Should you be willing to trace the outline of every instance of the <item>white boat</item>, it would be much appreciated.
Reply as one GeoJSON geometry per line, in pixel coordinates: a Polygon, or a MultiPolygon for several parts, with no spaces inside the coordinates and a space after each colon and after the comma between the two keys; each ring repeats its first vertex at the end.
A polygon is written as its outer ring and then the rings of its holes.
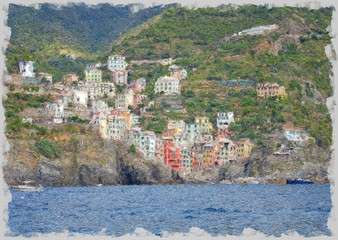
{"type": "Polygon", "coordinates": [[[42,191],[43,189],[43,187],[41,185],[39,186],[22,185],[21,185],[16,186],[12,187],[13,190],[22,191],[42,191]]]}

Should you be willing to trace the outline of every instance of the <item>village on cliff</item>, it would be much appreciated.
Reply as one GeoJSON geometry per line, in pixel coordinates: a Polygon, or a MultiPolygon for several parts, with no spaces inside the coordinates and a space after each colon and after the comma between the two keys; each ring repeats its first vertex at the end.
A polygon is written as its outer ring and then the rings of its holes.
{"type": "MultiPolygon", "coordinates": [[[[98,127],[101,137],[110,141],[123,141],[143,153],[146,158],[160,160],[169,167],[180,171],[191,172],[209,168],[233,161],[243,161],[249,158],[255,144],[249,139],[241,139],[237,141],[230,140],[231,131],[228,130],[230,124],[236,121],[236,117],[233,112],[226,111],[217,113],[217,123],[214,127],[207,116],[196,117],[194,123],[187,124],[184,120],[169,120],[166,128],[160,134],[152,131],[144,131],[139,125],[139,120],[155,103],[147,99],[147,95],[143,94],[147,83],[146,78],[140,78],[134,81],[128,81],[127,63],[125,57],[118,55],[108,56],[107,64],[91,64],[85,66],[85,78],[82,82],[77,75],[70,73],[62,77],[62,81],[53,83],[53,75],[46,73],[35,74],[35,61],[20,61],[20,80],[18,84],[25,86],[42,86],[46,94],[53,94],[57,100],[46,104],[44,109],[37,115],[33,111],[29,112],[22,118],[23,122],[58,125],[69,123],[77,124],[73,119],[84,119],[88,123],[98,127]],[[111,73],[110,81],[102,81],[102,67],[107,68],[111,73]],[[112,100],[116,106],[109,106],[106,100],[112,100]]],[[[160,64],[168,66],[168,76],[159,77],[155,83],[154,92],[161,95],[180,95],[182,84],[188,76],[187,71],[181,66],[176,66],[171,58],[161,60],[160,64]]],[[[286,89],[276,83],[256,84],[257,98],[268,98],[274,96],[287,97],[286,89]]],[[[282,133],[288,141],[293,142],[304,141],[308,139],[307,133],[302,129],[285,124],[282,133]]],[[[288,152],[279,152],[275,154],[288,154],[288,152]]]]}

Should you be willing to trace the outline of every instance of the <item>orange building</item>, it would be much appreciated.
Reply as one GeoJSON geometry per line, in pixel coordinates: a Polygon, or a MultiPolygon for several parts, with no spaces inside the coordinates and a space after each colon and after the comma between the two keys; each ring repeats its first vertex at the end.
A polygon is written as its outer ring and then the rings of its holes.
{"type": "Polygon", "coordinates": [[[205,143],[203,154],[203,167],[205,168],[209,168],[215,166],[215,154],[217,146],[215,143],[207,143],[206,145],[205,143]]]}
{"type": "Polygon", "coordinates": [[[129,110],[111,110],[110,113],[112,115],[122,116],[121,117],[122,120],[126,121],[127,125],[126,126],[127,130],[130,130],[131,129],[131,125],[132,121],[131,115],[129,110]]]}
{"type": "Polygon", "coordinates": [[[286,94],[285,87],[281,86],[278,85],[280,84],[274,83],[265,83],[263,84],[257,84],[257,89],[256,87],[257,93],[257,97],[268,98],[274,96],[286,96],[286,94]]]}
{"type": "Polygon", "coordinates": [[[162,138],[165,139],[173,139],[178,133],[179,132],[178,129],[165,129],[162,134],[162,138]]]}

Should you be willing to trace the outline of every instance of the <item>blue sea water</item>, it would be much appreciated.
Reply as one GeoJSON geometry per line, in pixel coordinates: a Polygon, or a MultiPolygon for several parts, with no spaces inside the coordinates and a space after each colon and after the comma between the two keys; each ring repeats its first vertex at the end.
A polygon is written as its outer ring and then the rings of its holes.
{"type": "Polygon", "coordinates": [[[252,228],[268,235],[280,236],[284,233],[295,231],[304,236],[332,235],[327,227],[327,222],[332,205],[329,184],[294,185],[236,184],[207,184],[209,185],[121,186],[83,187],[46,187],[40,192],[24,192],[11,190],[12,200],[9,204],[9,216],[8,223],[11,232],[7,235],[14,236],[18,235],[31,236],[37,233],[63,232],[67,230],[75,233],[96,234],[105,228],[105,235],[121,236],[129,233],[133,233],[136,227],[140,227],[160,236],[166,231],[170,233],[179,232],[188,232],[193,226],[204,230],[213,235],[240,235],[244,228],[252,228]]]}

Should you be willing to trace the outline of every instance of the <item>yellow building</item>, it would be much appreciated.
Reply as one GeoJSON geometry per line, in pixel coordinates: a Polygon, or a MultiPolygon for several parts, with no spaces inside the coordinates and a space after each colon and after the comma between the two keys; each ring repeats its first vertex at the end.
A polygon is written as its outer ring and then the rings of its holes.
{"type": "Polygon", "coordinates": [[[256,87],[257,93],[257,97],[268,98],[274,96],[282,96],[282,97],[287,95],[285,89],[286,88],[282,86],[278,86],[280,85],[276,83],[265,83],[263,84],[257,84],[257,89],[256,87]]]}
{"type": "Polygon", "coordinates": [[[91,68],[93,69],[86,69],[85,72],[85,81],[94,85],[95,86],[99,86],[99,85],[102,81],[102,71],[96,68],[91,68]]]}
{"type": "Polygon", "coordinates": [[[241,160],[246,159],[250,157],[251,151],[254,145],[249,139],[242,139],[236,143],[236,156],[238,160],[241,160]]]}
{"type": "Polygon", "coordinates": [[[203,168],[209,168],[214,166],[215,165],[215,161],[216,153],[215,155],[216,149],[217,147],[215,143],[207,143],[206,145],[205,143],[203,154],[203,168]]]}
{"type": "Polygon", "coordinates": [[[129,130],[131,129],[132,122],[132,118],[131,114],[129,110],[111,110],[110,113],[112,116],[116,116],[121,117],[122,120],[126,122],[126,129],[129,130]]]}
{"type": "Polygon", "coordinates": [[[209,118],[207,117],[196,117],[195,119],[195,123],[200,125],[201,133],[204,134],[208,134],[212,132],[213,128],[212,124],[213,123],[209,122],[209,118]]]}

